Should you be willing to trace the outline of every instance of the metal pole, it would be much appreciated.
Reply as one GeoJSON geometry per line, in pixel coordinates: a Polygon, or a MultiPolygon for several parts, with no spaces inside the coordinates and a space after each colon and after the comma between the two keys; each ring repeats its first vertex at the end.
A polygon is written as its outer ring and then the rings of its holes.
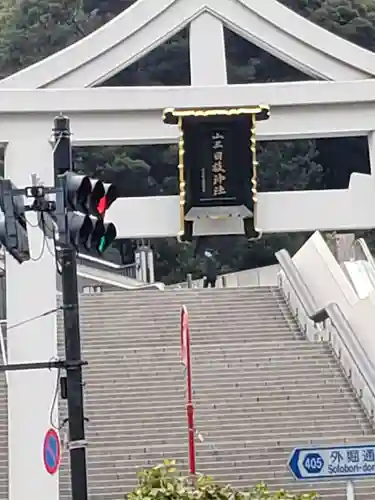
{"type": "MultiPolygon", "coordinates": [[[[78,362],[76,366],[66,366],[67,378],[67,394],[69,429],[69,443],[70,455],[72,500],[88,500],[87,482],[86,447],[84,421],[82,371],[82,367],[78,362]]],[[[79,318],[76,251],[70,244],[67,230],[58,250],[58,256],[61,266],[62,294],[64,310],[65,350],[67,363],[81,360],[81,348],[79,318]]],[[[55,118],[53,132],[55,141],[53,158],[55,175],[60,175],[72,169],[72,149],[69,119],[61,115],[55,118]]]]}
{"type": "Polygon", "coordinates": [[[190,339],[189,326],[186,333],[187,345],[187,412],[188,427],[189,441],[189,452],[190,474],[195,476],[196,472],[196,464],[195,441],[195,436],[194,413],[194,408],[192,398],[192,381],[191,362],[190,343],[190,339]]]}
{"type": "Polygon", "coordinates": [[[192,275],[193,274],[189,273],[187,275],[187,284],[188,288],[193,288],[193,282],[192,275]]]}
{"type": "MultiPolygon", "coordinates": [[[[86,444],[84,422],[83,399],[82,368],[79,364],[74,367],[67,367],[67,393],[69,428],[69,443],[70,453],[71,475],[72,500],[88,500],[87,485],[86,444]]],[[[66,361],[81,361],[81,347],[79,321],[79,312],[77,282],[77,274],[76,253],[74,249],[68,246],[64,246],[59,250],[59,254],[62,270],[62,291],[64,310],[65,344],[66,361]]]]}
{"type": "Polygon", "coordinates": [[[154,260],[154,253],[151,247],[149,246],[147,250],[147,257],[149,276],[149,283],[155,283],[155,279],[154,260]]]}
{"type": "Polygon", "coordinates": [[[149,282],[148,278],[147,267],[147,249],[142,243],[142,245],[139,249],[140,253],[140,257],[141,271],[142,280],[145,284],[149,282]]]}
{"type": "Polygon", "coordinates": [[[347,500],[355,500],[355,495],[354,484],[350,479],[347,483],[347,500]]]}
{"type": "Polygon", "coordinates": [[[190,343],[190,337],[187,308],[184,305],[181,310],[181,354],[186,368],[187,386],[187,405],[186,405],[188,429],[189,465],[189,471],[192,476],[195,476],[196,472],[196,461],[195,438],[194,408],[193,404],[192,379],[191,358],[190,343]]]}
{"type": "Polygon", "coordinates": [[[53,138],[55,142],[53,154],[55,176],[63,174],[67,171],[71,171],[73,167],[72,156],[70,121],[67,117],[61,115],[54,118],[53,138]]]}

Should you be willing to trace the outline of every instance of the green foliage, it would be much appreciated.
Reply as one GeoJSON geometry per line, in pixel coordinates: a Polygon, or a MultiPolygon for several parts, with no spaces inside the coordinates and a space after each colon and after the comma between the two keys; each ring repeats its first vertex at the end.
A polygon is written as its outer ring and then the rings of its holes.
{"type": "Polygon", "coordinates": [[[320,497],[315,492],[300,494],[294,494],[281,490],[277,492],[270,492],[264,484],[260,484],[254,488],[247,491],[238,491],[230,486],[223,486],[215,482],[211,477],[199,475],[194,479],[182,476],[176,467],[175,461],[166,460],[161,464],[151,469],[142,471],[138,473],[138,486],[134,491],[127,495],[127,500],[316,500],[320,497]]]}
{"type": "Polygon", "coordinates": [[[296,11],[311,21],[336,34],[359,45],[370,50],[375,50],[375,3],[371,0],[281,0],[282,3],[296,11]]]}
{"type": "Polygon", "coordinates": [[[23,0],[15,3],[7,10],[7,15],[3,15],[0,40],[0,76],[5,77],[54,53],[73,43],[97,28],[101,23],[96,16],[84,11],[80,0],[65,0],[61,1],[39,0],[23,0]]]}

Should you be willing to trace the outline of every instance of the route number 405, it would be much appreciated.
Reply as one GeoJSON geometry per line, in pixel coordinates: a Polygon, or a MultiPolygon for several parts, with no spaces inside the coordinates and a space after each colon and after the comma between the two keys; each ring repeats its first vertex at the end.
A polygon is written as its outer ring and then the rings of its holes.
{"type": "Polygon", "coordinates": [[[311,453],[307,455],[303,461],[303,465],[307,472],[312,473],[320,473],[324,465],[324,461],[320,454],[315,453],[311,453]]]}

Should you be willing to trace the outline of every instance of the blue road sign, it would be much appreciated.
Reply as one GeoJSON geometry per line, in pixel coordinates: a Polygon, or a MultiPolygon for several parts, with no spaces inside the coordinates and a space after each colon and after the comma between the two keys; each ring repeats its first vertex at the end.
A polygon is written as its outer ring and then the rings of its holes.
{"type": "Polygon", "coordinates": [[[336,447],[308,448],[297,448],[293,451],[288,463],[289,468],[296,479],[301,480],[307,480],[348,479],[375,476],[375,443],[373,444],[340,446],[336,447]]]}
{"type": "Polygon", "coordinates": [[[52,475],[56,473],[59,467],[61,458],[61,453],[60,442],[59,437],[57,433],[54,429],[49,429],[46,433],[43,445],[43,460],[45,468],[48,473],[52,475]]]}

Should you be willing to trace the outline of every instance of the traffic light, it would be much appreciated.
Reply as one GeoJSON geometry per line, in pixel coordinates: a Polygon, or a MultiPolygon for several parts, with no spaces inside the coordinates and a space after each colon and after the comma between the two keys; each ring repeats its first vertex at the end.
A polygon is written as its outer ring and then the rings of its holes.
{"type": "Polygon", "coordinates": [[[25,214],[24,195],[14,193],[17,189],[10,180],[2,179],[0,181],[0,242],[9,254],[13,256],[20,264],[26,261],[30,260],[30,254],[26,219],[25,214]]]}
{"type": "Polygon", "coordinates": [[[112,204],[117,198],[117,191],[114,185],[105,183],[103,184],[102,182],[102,184],[104,191],[102,196],[97,203],[96,208],[97,212],[98,210],[99,215],[104,216],[105,213],[112,204]]]}
{"type": "Polygon", "coordinates": [[[99,180],[94,179],[69,171],[58,177],[63,181],[66,197],[67,219],[67,228],[69,235],[70,241],[78,251],[81,248],[94,251],[101,255],[111,244],[116,239],[117,233],[115,226],[111,223],[105,223],[104,218],[107,211],[110,206],[117,198],[116,188],[111,184],[106,184],[99,180]]]}

